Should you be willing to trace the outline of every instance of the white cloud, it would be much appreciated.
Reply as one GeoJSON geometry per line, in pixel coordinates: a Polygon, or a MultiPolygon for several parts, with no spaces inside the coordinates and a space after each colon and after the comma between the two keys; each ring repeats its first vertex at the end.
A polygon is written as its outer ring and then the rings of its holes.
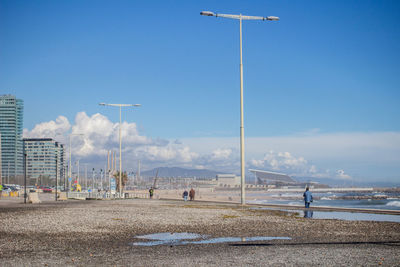
{"type": "MultiPolygon", "coordinates": [[[[354,173],[361,175],[376,175],[376,179],[381,178],[383,173],[387,170],[398,176],[400,169],[400,132],[321,134],[318,128],[295,136],[275,137],[249,137],[245,139],[246,155],[246,169],[250,167],[261,169],[284,172],[290,175],[325,178],[350,179],[354,177],[354,173]]],[[[161,166],[174,166],[203,169],[211,169],[223,172],[239,173],[240,169],[239,138],[187,138],[177,140],[155,139],[140,134],[136,124],[132,122],[122,122],[122,130],[123,164],[127,169],[136,169],[138,159],[142,162],[143,170],[161,166]]],[[[71,135],[71,144],[74,159],[80,159],[90,164],[95,164],[104,167],[108,150],[119,151],[119,123],[112,122],[104,115],[97,113],[90,116],[84,112],[78,112],[72,126],[65,116],[58,116],[54,121],[44,122],[36,125],[31,131],[24,129],[24,137],[46,137],[53,138],[65,144],[68,151],[70,133],[84,133],[84,136],[71,135]]]]}
{"type": "MultiPolygon", "coordinates": [[[[400,170],[400,132],[335,133],[323,134],[318,130],[313,130],[308,132],[289,136],[263,137],[246,137],[245,141],[246,155],[246,162],[251,166],[259,168],[270,168],[270,170],[285,170],[284,166],[292,166],[292,170],[296,166],[304,166],[304,172],[312,177],[329,178],[342,178],[335,170],[345,170],[345,175],[349,175],[354,179],[365,181],[382,180],[382,179],[398,181],[400,170]],[[269,155],[271,151],[283,151],[279,157],[279,152],[269,155]],[[289,152],[292,158],[287,154],[285,159],[284,152],[289,152]]],[[[204,155],[209,150],[213,150],[223,147],[232,147],[238,154],[239,137],[216,138],[191,138],[181,139],[182,142],[191,147],[192,150],[204,155]]],[[[301,173],[298,169],[294,173],[301,173]]]]}
{"type": "Polygon", "coordinates": [[[212,159],[215,160],[224,160],[229,159],[229,158],[232,154],[232,149],[227,148],[223,149],[219,148],[212,152],[212,159]]]}
{"type": "Polygon", "coordinates": [[[178,146],[171,144],[161,147],[152,145],[140,147],[136,152],[142,157],[149,161],[158,162],[173,162],[177,164],[182,163],[190,163],[199,156],[198,154],[190,151],[190,148],[186,146],[178,146]]]}
{"type": "MultiPolygon", "coordinates": [[[[89,116],[84,112],[80,112],[76,115],[74,124],[72,128],[67,118],[60,116],[54,121],[37,124],[32,131],[24,129],[24,137],[43,137],[53,138],[67,145],[69,151],[69,138],[71,138],[71,150],[74,158],[89,162],[103,167],[109,150],[119,151],[119,123],[113,123],[106,117],[99,113],[89,116]],[[71,132],[77,134],[83,134],[83,136],[75,135],[70,135],[71,132]]],[[[129,168],[136,167],[136,163],[140,159],[145,167],[152,167],[152,164],[156,164],[174,166],[186,166],[191,167],[199,156],[188,147],[177,141],[173,142],[162,139],[153,139],[139,134],[136,123],[122,122],[121,134],[123,153],[123,165],[129,168]]]]}
{"type": "Polygon", "coordinates": [[[282,172],[289,175],[297,176],[321,177],[322,173],[319,173],[315,165],[310,165],[307,160],[303,157],[297,157],[293,155],[289,152],[276,152],[272,151],[267,152],[262,159],[252,159],[249,161],[250,167],[260,168],[265,170],[269,170],[282,172]]]}
{"type": "Polygon", "coordinates": [[[55,121],[44,122],[36,125],[32,130],[33,131],[27,131],[29,130],[25,129],[24,130],[23,136],[27,138],[42,138],[40,137],[54,138],[58,135],[62,135],[66,132],[68,132],[71,127],[71,126],[67,118],[63,116],[58,116],[55,121]]]}
{"type": "Polygon", "coordinates": [[[351,176],[347,174],[345,174],[344,170],[337,170],[336,173],[336,175],[337,173],[336,178],[343,179],[351,179],[351,176]]]}

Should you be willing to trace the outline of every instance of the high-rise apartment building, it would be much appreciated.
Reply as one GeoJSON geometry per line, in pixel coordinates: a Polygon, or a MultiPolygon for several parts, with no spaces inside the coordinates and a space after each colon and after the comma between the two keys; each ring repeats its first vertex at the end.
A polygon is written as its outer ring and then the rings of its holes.
{"type": "Polygon", "coordinates": [[[19,99],[12,95],[0,95],[0,122],[1,144],[1,153],[2,161],[1,159],[2,169],[1,167],[3,184],[7,178],[7,182],[19,183],[23,175],[23,142],[22,138],[23,128],[23,100],[19,99]]]}
{"type": "Polygon", "coordinates": [[[29,184],[34,185],[54,185],[56,177],[60,181],[59,184],[64,183],[65,157],[64,145],[50,138],[24,138],[24,147],[26,155],[26,174],[29,184]]]}

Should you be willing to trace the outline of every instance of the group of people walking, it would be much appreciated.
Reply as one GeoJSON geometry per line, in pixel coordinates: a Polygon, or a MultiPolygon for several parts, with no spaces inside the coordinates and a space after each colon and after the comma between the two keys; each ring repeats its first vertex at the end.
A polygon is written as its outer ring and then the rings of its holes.
{"type": "Polygon", "coordinates": [[[186,201],[188,200],[188,195],[190,199],[190,201],[193,201],[195,197],[195,191],[192,187],[190,191],[189,192],[188,194],[188,192],[185,188],[185,190],[182,195],[182,196],[185,202],[186,201]]]}
{"type": "MultiPolygon", "coordinates": [[[[188,192],[185,188],[185,190],[182,195],[182,196],[185,202],[186,201],[187,201],[189,196],[190,201],[193,201],[195,198],[195,191],[192,187],[191,190],[188,192]]],[[[154,195],[154,189],[152,186],[149,190],[149,198],[152,199],[154,195]]]]}

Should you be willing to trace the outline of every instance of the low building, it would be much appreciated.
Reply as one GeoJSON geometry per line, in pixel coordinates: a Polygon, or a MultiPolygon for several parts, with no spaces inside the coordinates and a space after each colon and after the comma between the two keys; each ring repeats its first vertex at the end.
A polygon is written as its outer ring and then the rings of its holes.
{"type": "Polygon", "coordinates": [[[218,174],[216,177],[218,186],[223,187],[234,187],[241,184],[241,177],[233,174],[218,174]]]}

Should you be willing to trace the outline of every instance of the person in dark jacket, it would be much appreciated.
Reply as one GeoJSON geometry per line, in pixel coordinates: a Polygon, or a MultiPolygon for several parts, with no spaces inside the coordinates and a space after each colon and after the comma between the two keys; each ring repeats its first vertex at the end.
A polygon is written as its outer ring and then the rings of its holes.
{"type": "Polygon", "coordinates": [[[306,190],[303,195],[305,203],[305,208],[309,208],[310,207],[310,203],[313,202],[313,198],[311,192],[309,191],[309,187],[307,187],[306,190]]]}
{"type": "Polygon", "coordinates": [[[152,186],[149,190],[149,195],[151,200],[153,198],[154,190],[152,186]]]}
{"type": "Polygon", "coordinates": [[[183,195],[182,195],[184,199],[184,201],[187,201],[188,195],[188,193],[186,189],[183,193],[183,195]]]}
{"type": "Polygon", "coordinates": [[[190,201],[194,200],[195,196],[195,191],[192,187],[189,193],[189,195],[190,201]]]}

